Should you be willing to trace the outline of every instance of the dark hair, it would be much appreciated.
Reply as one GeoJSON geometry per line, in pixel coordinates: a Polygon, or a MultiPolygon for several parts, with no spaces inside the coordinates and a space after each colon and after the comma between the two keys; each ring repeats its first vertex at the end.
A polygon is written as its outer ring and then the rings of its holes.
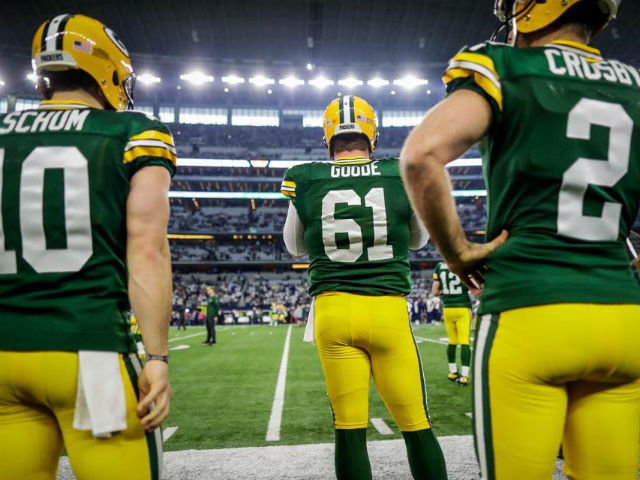
{"type": "Polygon", "coordinates": [[[370,146],[368,138],[364,134],[358,133],[346,133],[335,137],[331,141],[331,155],[333,156],[337,150],[338,152],[352,150],[365,150],[370,151],[370,146]]]}
{"type": "Polygon", "coordinates": [[[57,92],[70,91],[80,89],[85,90],[102,102],[105,108],[110,108],[109,103],[105,101],[103,94],[98,84],[89,74],[82,70],[76,69],[71,70],[48,71],[41,74],[40,85],[44,97],[48,100],[57,92]]]}
{"type": "Polygon", "coordinates": [[[589,40],[600,30],[608,18],[601,8],[597,0],[584,0],[576,4],[570,8],[555,22],[554,26],[575,26],[580,34],[589,40]]]}

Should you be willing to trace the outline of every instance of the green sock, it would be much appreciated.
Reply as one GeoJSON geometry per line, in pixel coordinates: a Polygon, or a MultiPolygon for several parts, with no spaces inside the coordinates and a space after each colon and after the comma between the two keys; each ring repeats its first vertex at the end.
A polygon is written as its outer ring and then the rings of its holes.
{"type": "Polygon", "coordinates": [[[366,441],[366,428],[361,429],[335,429],[335,464],[336,476],[338,480],[372,480],[372,475],[368,455],[366,441]]]}
{"type": "Polygon", "coordinates": [[[412,432],[402,432],[406,446],[410,468],[412,475],[415,480],[447,480],[447,474],[445,460],[439,444],[431,428],[412,432]]]}
{"type": "Polygon", "coordinates": [[[456,349],[457,345],[448,344],[447,349],[447,354],[448,364],[452,364],[456,363],[456,349]]]}
{"type": "Polygon", "coordinates": [[[461,365],[464,366],[468,367],[470,364],[471,359],[471,355],[470,346],[468,345],[462,345],[461,348],[461,365]]]}

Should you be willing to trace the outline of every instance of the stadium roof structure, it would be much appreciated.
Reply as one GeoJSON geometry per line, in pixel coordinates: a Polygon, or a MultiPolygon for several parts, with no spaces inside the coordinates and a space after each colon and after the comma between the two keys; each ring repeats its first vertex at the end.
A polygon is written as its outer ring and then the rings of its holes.
{"type": "MultiPolygon", "coordinates": [[[[8,84],[2,89],[17,94],[33,91],[26,79],[32,34],[42,21],[61,13],[84,13],[99,19],[117,32],[133,54],[134,65],[139,73],[152,72],[162,81],[153,94],[171,99],[182,88],[181,95],[191,95],[180,83],[180,75],[199,69],[215,78],[215,88],[198,90],[197,99],[227,98],[232,102],[235,89],[245,99],[256,105],[274,103],[275,99],[309,95],[309,80],[323,76],[337,80],[332,95],[338,92],[337,79],[354,75],[366,79],[394,80],[410,74],[424,76],[435,89],[447,60],[465,44],[475,44],[488,39],[498,23],[491,13],[491,1],[460,0],[186,0],[179,2],[168,0],[48,0],[9,0],[4,2],[0,25],[0,78],[8,84]],[[271,98],[263,93],[273,87],[253,88],[248,79],[261,75],[275,79],[271,98]],[[247,78],[242,84],[223,85],[222,76],[247,78]],[[293,77],[308,83],[298,89],[293,77]],[[277,82],[289,78],[288,82],[277,82]]],[[[609,56],[633,63],[640,64],[640,39],[635,33],[640,17],[640,2],[623,1],[618,21],[595,41],[609,56]]],[[[375,95],[391,92],[395,85],[376,82],[382,86],[375,95]]],[[[396,95],[393,102],[415,102],[415,97],[396,95]]]]}

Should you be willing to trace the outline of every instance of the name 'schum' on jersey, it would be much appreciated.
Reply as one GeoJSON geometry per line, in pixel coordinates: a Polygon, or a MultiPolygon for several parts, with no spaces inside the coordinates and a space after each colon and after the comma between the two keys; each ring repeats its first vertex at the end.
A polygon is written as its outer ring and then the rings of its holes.
{"type": "Polygon", "coordinates": [[[44,101],[38,109],[0,115],[0,350],[54,350],[67,351],[92,350],[134,352],[135,347],[128,330],[128,309],[126,254],[126,204],[132,176],[143,167],[160,165],[174,174],[176,166],[176,152],[170,132],[162,123],[142,113],[97,110],[80,103],[44,101]]]}
{"type": "Polygon", "coordinates": [[[485,98],[494,110],[490,133],[481,144],[484,175],[488,190],[488,214],[487,239],[494,239],[504,228],[510,232],[509,240],[489,257],[485,288],[481,298],[480,313],[494,313],[515,308],[554,303],[590,303],[611,304],[640,303],[640,292],[629,273],[625,242],[637,213],[640,196],[640,74],[635,68],[615,60],[605,60],[597,49],[574,42],[556,41],[541,48],[515,48],[502,44],[488,43],[464,49],[452,58],[443,78],[449,94],[462,89],[472,90],[485,98]]]}
{"type": "Polygon", "coordinates": [[[413,213],[401,181],[397,159],[384,159],[378,160],[356,159],[345,163],[329,162],[317,162],[295,166],[286,171],[281,192],[291,200],[304,226],[304,239],[310,259],[309,278],[311,296],[327,291],[339,291],[368,295],[407,295],[411,289],[408,250],[410,231],[409,222],[413,213]]]}

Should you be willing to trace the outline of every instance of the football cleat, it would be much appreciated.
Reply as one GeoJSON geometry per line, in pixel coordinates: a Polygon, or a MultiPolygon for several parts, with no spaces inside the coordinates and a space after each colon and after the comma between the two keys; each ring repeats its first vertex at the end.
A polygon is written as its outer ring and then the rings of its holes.
{"type": "Polygon", "coordinates": [[[468,386],[469,384],[469,378],[465,376],[460,376],[457,381],[458,384],[462,386],[468,386]]]}
{"type": "Polygon", "coordinates": [[[333,158],[332,140],[338,135],[355,133],[364,135],[368,141],[370,149],[370,155],[372,156],[377,144],[378,138],[378,130],[374,110],[368,102],[360,97],[351,95],[347,95],[336,98],[329,104],[325,110],[323,118],[324,142],[329,151],[329,156],[333,158]]]}
{"type": "Polygon", "coordinates": [[[62,14],[44,22],[38,29],[34,37],[32,47],[32,64],[38,80],[38,89],[48,99],[47,73],[64,70],[82,70],[93,78],[99,87],[108,105],[115,110],[120,111],[133,108],[133,92],[135,76],[129,54],[125,46],[113,31],[97,20],[83,15],[62,14]]]}
{"type": "Polygon", "coordinates": [[[447,378],[451,381],[456,382],[460,376],[457,371],[453,373],[449,373],[447,378]]]}

